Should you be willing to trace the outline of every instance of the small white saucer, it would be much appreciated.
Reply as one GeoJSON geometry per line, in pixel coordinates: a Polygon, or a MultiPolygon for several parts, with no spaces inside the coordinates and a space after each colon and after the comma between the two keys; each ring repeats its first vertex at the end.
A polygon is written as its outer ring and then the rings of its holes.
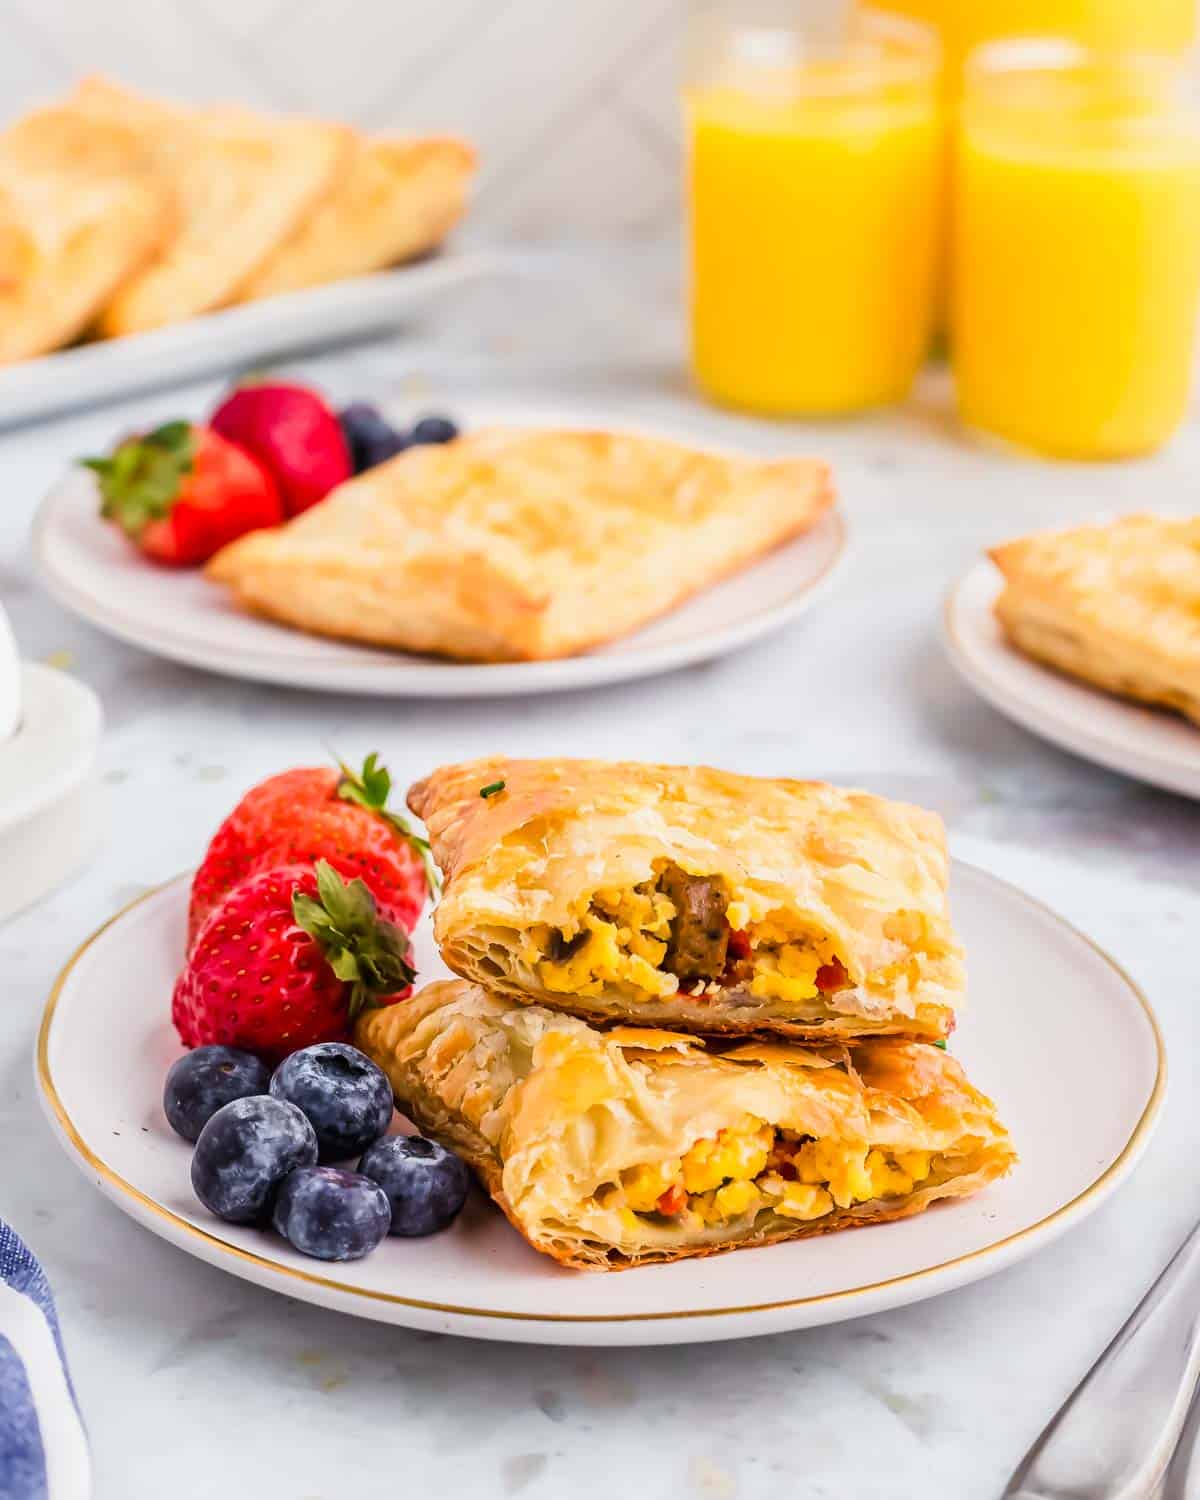
{"type": "MultiPolygon", "coordinates": [[[[103,806],[95,774],[102,720],[99,700],[89,688],[63,672],[44,666],[22,662],[13,670],[6,629],[0,637],[0,685],[19,688],[15,732],[0,738],[0,921],[39,900],[80,868],[98,848],[104,825],[103,806]]],[[[11,707],[12,694],[4,701],[11,707]]]]}

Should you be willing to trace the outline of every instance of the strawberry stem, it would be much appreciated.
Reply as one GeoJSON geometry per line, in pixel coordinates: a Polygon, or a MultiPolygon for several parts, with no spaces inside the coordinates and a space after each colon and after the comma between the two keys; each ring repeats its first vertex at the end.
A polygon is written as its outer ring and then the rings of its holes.
{"type": "Polygon", "coordinates": [[[130,538],[136,541],[148,524],[169,515],[186,477],[192,470],[194,462],[194,444],[191,426],[184,420],[165,424],[143,436],[131,438],[120,444],[109,457],[84,459],[79,461],[96,475],[101,494],[101,513],[104,518],[116,521],[130,538]]]}
{"type": "Polygon", "coordinates": [[[408,958],[409,948],[407,935],[398,927],[379,916],[373,894],[359,877],[346,883],[326,860],[317,860],[315,867],[318,894],[316,900],[298,889],[293,893],[292,908],[296,923],[316,941],[337,978],[352,986],[348,1009],[351,1022],[365,1008],[411,984],[417,975],[408,958]]]}
{"type": "Polygon", "coordinates": [[[335,791],[339,798],[356,804],[384,818],[410,845],[421,859],[431,894],[437,895],[440,885],[440,876],[433,859],[429,842],[414,831],[404,818],[387,807],[392,785],[390,774],[386,767],[380,764],[378,754],[373,752],[367,756],[359,774],[335,755],[336,763],[342,775],[335,791]]]}

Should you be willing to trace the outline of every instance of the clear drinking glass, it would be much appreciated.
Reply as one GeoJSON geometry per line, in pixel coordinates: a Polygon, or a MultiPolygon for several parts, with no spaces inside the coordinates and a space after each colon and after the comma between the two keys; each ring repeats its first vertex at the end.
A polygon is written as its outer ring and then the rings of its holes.
{"type": "Polygon", "coordinates": [[[691,363],[697,385],[714,401],[751,412],[784,415],[851,412],[903,399],[930,343],[944,188],[939,44],[933,30],[895,18],[836,4],[725,0],[694,10],[686,91],[691,363]]]}
{"type": "Polygon", "coordinates": [[[1071,42],[1039,39],[987,45],[967,65],[956,152],[952,281],[952,350],[960,411],[966,424],[1047,454],[1080,458],[1114,458],[1155,450],[1183,419],[1189,394],[1200,281],[1200,122],[1191,63],[1165,55],[1089,51],[1071,42]]]}

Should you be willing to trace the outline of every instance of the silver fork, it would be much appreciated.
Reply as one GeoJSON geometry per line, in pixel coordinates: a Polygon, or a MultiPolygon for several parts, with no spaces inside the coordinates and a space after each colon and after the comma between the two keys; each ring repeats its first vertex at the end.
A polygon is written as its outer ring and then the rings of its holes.
{"type": "Polygon", "coordinates": [[[1200,1377],[1200,1227],[1198,1223],[1134,1312],[1034,1445],[1004,1491],[1004,1500],[1152,1500],[1179,1448],[1162,1500],[1200,1500],[1200,1415],[1193,1415],[1185,1443],[1179,1442],[1200,1377]]]}

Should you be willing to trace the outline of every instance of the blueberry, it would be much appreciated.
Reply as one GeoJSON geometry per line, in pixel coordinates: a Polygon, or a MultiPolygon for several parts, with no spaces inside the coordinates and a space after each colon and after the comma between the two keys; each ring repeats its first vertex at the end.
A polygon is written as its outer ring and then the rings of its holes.
{"type": "Polygon", "coordinates": [[[387,1234],[391,1216],[387,1196],[375,1182],[357,1172],[326,1166],[301,1166],[284,1180],[276,1199],[273,1214],[274,1227],[296,1250],[324,1261],[344,1261],[358,1259],[373,1251],[387,1234]]]}
{"type": "Polygon", "coordinates": [[[354,402],[339,413],[339,421],[350,451],[354,473],[360,473],[388,460],[408,446],[408,437],[390,425],[375,406],[365,402],[354,402]]]}
{"type": "Polygon", "coordinates": [[[411,445],[440,444],[451,441],[459,435],[459,428],[453,420],[439,415],[431,415],[420,418],[413,426],[407,439],[411,445]]]}
{"type": "Polygon", "coordinates": [[[168,1123],[183,1139],[194,1143],[206,1123],[217,1110],[233,1100],[267,1093],[270,1077],[270,1068],[252,1053],[220,1045],[198,1047],[176,1061],[167,1073],[162,1104],[168,1123]]]}
{"type": "Polygon", "coordinates": [[[300,1110],[286,1102],[262,1095],[233,1101],[220,1108],[202,1128],[194,1150],[191,1167],[191,1184],[201,1202],[220,1218],[236,1223],[258,1223],[267,1220],[278,1185],[293,1169],[317,1162],[317,1143],[313,1128],[300,1110]]]}
{"type": "Polygon", "coordinates": [[[278,1066],[270,1080],[270,1095],[296,1105],[307,1117],[316,1131],[320,1162],[340,1161],[359,1154],[389,1128],[393,1110],[392,1088],[384,1072],[360,1051],[345,1043],[325,1042],[294,1052],[278,1066]]]}
{"type": "Polygon", "coordinates": [[[410,1237],[429,1235],[447,1227],[463,1208],[471,1178],[469,1168],[459,1157],[435,1142],[419,1137],[390,1136],[376,1141],[365,1153],[359,1163],[359,1171],[380,1184],[391,1205],[391,1235],[410,1237]]]}

